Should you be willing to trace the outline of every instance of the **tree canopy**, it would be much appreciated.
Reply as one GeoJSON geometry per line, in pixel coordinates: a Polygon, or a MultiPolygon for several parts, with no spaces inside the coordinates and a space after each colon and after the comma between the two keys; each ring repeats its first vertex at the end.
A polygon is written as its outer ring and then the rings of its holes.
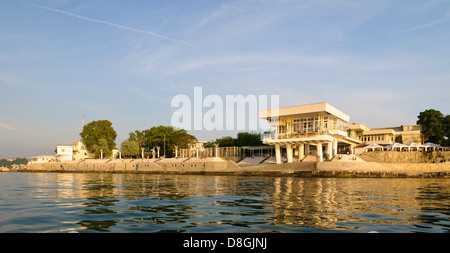
{"type": "Polygon", "coordinates": [[[175,152],[175,146],[178,146],[178,148],[187,148],[190,143],[197,141],[195,137],[187,133],[187,131],[183,129],[178,129],[171,126],[159,126],[140,131],[139,130],[129,133],[129,141],[136,141],[140,148],[144,148],[148,152],[155,148],[159,146],[160,148],[160,156],[164,155],[164,150],[166,157],[170,157],[174,156],[175,152]]]}
{"type": "Polygon", "coordinates": [[[257,146],[262,145],[261,137],[259,133],[258,133],[241,132],[237,134],[237,138],[234,138],[230,136],[227,136],[219,138],[214,141],[209,141],[206,145],[205,143],[205,147],[213,147],[216,143],[220,147],[240,146],[238,147],[246,146],[257,146]]]}
{"type": "Polygon", "coordinates": [[[28,164],[28,160],[25,158],[15,158],[14,160],[4,159],[0,159],[0,167],[3,167],[10,168],[14,165],[28,164]]]}
{"type": "Polygon", "coordinates": [[[449,145],[449,141],[450,135],[449,131],[450,125],[450,115],[444,116],[440,111],[431,109],[421,112],[418,116],[417,124],[421,125],[421,131],[425,142],[430,142],[443,145],[449,145]]]}
{"type": "Polygon", "coordinates": [[[127,157],[131,157],[135,156],[136,157],[139,155],[140,149],[138,142],[134,140],[124,140],[121,144],[121,151],[123,156],[127,157]]]}
{"type": "Polygon", "coordinates": [[[237,146],[258,146],[262,145],[261,136],[259,133],[251,133],[245,132],[241,132],[237,134],[237,146]]]}
{"type": "Polygon", "coordinates": [[[115,141],[117,134],[113,127],[111,122],[107,120],[100,120],[96,121],[93,121],[87,124],[83,128],[83,130],[80,134],[83,143],[88,151],[93,154],[98,158],[103,150],[103,156],[110,156],[115,145],[115,141]]]}
{"type": "Polygon", "coordinates": [[[444,139],[442,143],[445,146],[450,146],[450,115],[446,115],[444,118],[444,129],[443,127],[444,133],[444,139]]]}

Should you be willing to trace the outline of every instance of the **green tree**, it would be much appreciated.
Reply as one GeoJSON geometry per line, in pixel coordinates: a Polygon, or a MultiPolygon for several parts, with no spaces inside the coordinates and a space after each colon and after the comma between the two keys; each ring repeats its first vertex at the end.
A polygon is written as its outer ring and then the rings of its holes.
{"type": "Polygon", "coordinates": [[[25,158],[17,158],[11,161],[6,160],[8,159],[1,159],[0,162],[0,167],[3,167],[10,168],[14,165],[28,164],[28,160],[25,158]]]}
{"type": "Polygon", "coordinates": [[[440,144],[444,139],[444,118],[443,114],[439,111],[432,109],[421,112],[418,116],[417,124],[421,125],[421,131],[423,135],[425,142],[430,142],[440,144]]]}
{"type": "Polygon", "coordinates": [[[138,142],[134,140],[124,140],[121,144],[121,151],[123,156],[128,157],[138,156],[140,151],[140,148],[138,142]]]}
{"type": "Polygon", "coordinates": [[[259,133],[257,133],[241,132],[237,134],[237,138],[234,138],[230,136],[227,136],[219,138],[213,141],[210,141],[205,144],[204,147],[214,147],[216,143],[219,147],[242,146],[257,146],[262,145],[261,137],[259,133]]]}
{"type": "Polygon", "coordinates": [[[242,132],[237,134],[237,142],[236,140],[237,146],[257,146],[262,145],[261,136],[259,133],[254,133],[242,132]]]}
{"type": "Polygon", "coordinates": [[[117,134],[113,127],[111,122],[107,120],[99,120],[97,121],[93,121],[87,124],[83,128],[83,130],[80,134],[83,143],[88,151],[98,157],[100,156],[101,150],[103,150],[103,156],[110,156],[115,145],[115,141],[117,134]]]}
{"type": "Polygon", "coordinates": [[[98,143],[99,144],[94,144],[92,148],[93,149],[92,153],[97,157],[101,157],[102,153],[103,155],[103,157],[110,156],[112,153],[112,148],[108,145],[108,141],[104,138],[101,138],[98,143]]]}
{"type": "Polygon", "coordinates": [[[444,133],[444,140],[442,144],[445,146],[450,146],[450,115],[446,115],[444,118],[443,125],[445,126],[443,127],[444,133]]]}
{"type": "Polygon", "coordinates": [[[148,152],[155,148],[159,146],[160,148],[160,155],[163,156],[164,154],[168,157],[172,157],[175,153],[175,146],[178,146],[178,148],[187,148],[190,143],[197,141],[195,137],[187,133],[187,131],[183,129],[178,129],[171,126],[159,126],[141,131],[137,130],[129,134],[129,140],[138,142],[140,148],[144,148],[148,152]]]}
{"type": "Polygon", "coordinates": [[[402,135],[399,135],[395,136],[395,141],[396,143],[400,143],[403,144],[403,140],[402,135]]]}
{"type": "Polygon", "coordinates": [[[219,145],[219,147],[224,147],[237,146],[237,139],[230,136],[226,136],[221,138],[216,139],[215,143],[219,145]]]}

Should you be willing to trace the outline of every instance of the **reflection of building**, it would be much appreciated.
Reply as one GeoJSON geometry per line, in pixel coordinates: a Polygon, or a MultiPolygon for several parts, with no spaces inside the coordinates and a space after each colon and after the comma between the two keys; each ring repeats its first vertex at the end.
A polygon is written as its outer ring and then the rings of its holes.
{"type": "Polygon", "coordinates": [[[413,143],[411,142],[422,144],[421,131],[421,127],[417,125],[413,126],[406,126],[404,123],[401,127],[379,128],[375,128],[371,129],[367,126],[363,124],[359,123],[360,124],[354,124],[348,125],[348,133],[351,138],[356,139],[362,142],[362,144],[392,144],[396,142],[405,143],[413,143]]]}
{"type": "Polygon", "coordinates": [[[275,145],[276,159],[277,163],[281,163],[281,148],[286,148],[287,162],[292,162],[294,154],[298,152],[298,159],[302,160],[305,156],[314,152],[317,154],[319,161],[323,161],[324,156],[330,159],[338,153],[338,146],[341,149],[346,148],[352,153],[356,145],[361,143],[358,140],[351,138],[347,135],[347,127],[350,117],[341,111],[325,102],[321,103],[311,104],[259,111],[259,117],[268,120],[270,125],[275,128],[275,133],[263,135],[263,144],[275,145]]]}

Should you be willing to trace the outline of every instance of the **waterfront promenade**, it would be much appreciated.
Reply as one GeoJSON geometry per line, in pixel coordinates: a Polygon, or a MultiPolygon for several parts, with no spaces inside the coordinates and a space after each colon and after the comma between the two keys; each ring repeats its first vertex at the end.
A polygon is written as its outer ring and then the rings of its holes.
{"type": "Polygon", "coordinates": [[[12,169],[3,169],[3,171],[38,172],[89,172],[124,173],[148,173],[171,174],[205,174],[248,175],[269,175],[339,177],[431,177],[450,178],[450,162],[430,163],[404,162],[379,162],[372,158],[366,156],[342,155],[340,158],[325,162],[311,161],[296,162],[277,164],[239,164],[233,161],[220,158],[190,158],[146,159],[122,159],[110,160],[90,159],[82,161],[31,163],[27,165],[23,165],[14,170],[12,169]]]}

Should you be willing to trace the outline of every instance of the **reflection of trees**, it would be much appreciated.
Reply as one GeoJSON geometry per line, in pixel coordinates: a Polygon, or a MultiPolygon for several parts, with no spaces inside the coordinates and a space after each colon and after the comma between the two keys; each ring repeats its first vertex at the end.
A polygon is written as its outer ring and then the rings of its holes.
{"type": "Polygon", "coordinates": [[[94,231],[103,232],[109,232],[111,227],[115,226],[118,222],[119,221],[113,220],[81,220],[81,221],[76,224],[78,224],[85,229],[94,231]]]}

